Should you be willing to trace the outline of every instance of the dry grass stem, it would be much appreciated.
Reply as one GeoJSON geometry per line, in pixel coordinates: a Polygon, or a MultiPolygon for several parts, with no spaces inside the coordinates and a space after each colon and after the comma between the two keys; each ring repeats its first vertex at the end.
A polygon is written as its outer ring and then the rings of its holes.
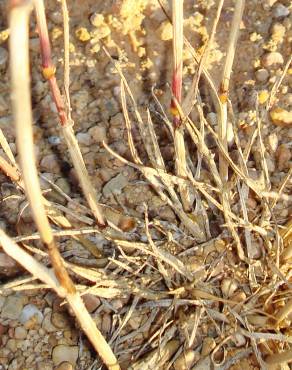
{"type": "Polygon", "coordinates": [[[82,328],[98,353],[109,370],[120,370],[117,360],[111,349],[98,329],[92,318],[86,309],[82,300],[78,293],[71,292],[64,288],[64,286],[59,284],[58,281],[52,271],[43,266],[11,240],[1,229],[0,231],[0,243],[6,253],[12,257],[35,277],[40,280],[57,293],[60,297],[65,298],[73,311],[82,328]]]}
{"type": "Polygon", "coordinates": [[[219,20],[224,2],[224,0],[220,0],[218,5],[216,14],[210,35],[207,43],[205,47],[202,55],[198,64],[198,68],[194,77],[192,83],[190,90],[183,102],[182,107],[185,115],[188,116],[192,110],[194,105],[197,98],[199,82],[205,65],[207,61],[212,44],[213,44],[216,31],[219,20]]]}
{"type": "MultiPolygon", "coordinates": [[[[225,62],[220,90],[220,102],[221,100],[219,119],[218,125],[219,129],[219,137],[226,151],[228,150],[228,131],[231,131],[230,136],[233,129],[228,130],[228,125],[231,125],[228,122],[227,102],[228,98],[229,86],[234,59],[237,41],[241,22],[245,4],[245,0],[239,0],[235,2],[234,16],[232,21],[225,62]]],[[[220,173],[221,177],[224,182],[228,180],[228,166],[225,158],[221,155],[219,159],[219,163],[220,173]]]]}
{"type": "MultiPolygon", "coordinates": [[[[186,179],[188,170],[187,165],[186,151],[184,137],[184,128],[177,106],[181,104],[182,100],[182,77],[183,61],[182,57],[183,49],[183,0],[172,0],[172,7],[173,31],[173,64],[172,87],[172,92],[173,96],[171,104],[171,111],[173,116],[174,132],[175,162],[177,175],[186,179]]],[[[190,211],[192,207],[192,196],[189,187],[185,185],[180,185],[179,189],[183,206],[185,211],[190,211]]]]}
{"type": "MultiPolygon", "coordinates": [[[[54,290],[75,315],[77,321],[99,355],[89,358],[91,370],[104,366],[112,370],[193,369],[215,367],[226,370],[241,363],[262,368],[292,362],[290,326],[292,307],[292,222],[289,218],[290,187],[292,171],[288,166],[290,145],[285,136],[289,127],[275,127],[268,110],[286,94],[287,86],[279,87],[290,78],[291,57],[277,70],[264,65],[266,54],[258,59],[269,75],[263,85],[270,91],[257,94],[258,71],[254,80],[243,81],[250,90],[243,94],[241,83],[255,65],[250,66],[240,77],[232,73],[245,0],[233,1],[234,11],[225,1],[193,3],[181,0],[157,0],[168,20],[164,22],[159,5],[124,0],[94,10],[89,24],[74,31],[83,16],[65,0],[59,0],[59,9],[49,13],[47,25],[43,0],[11,0],[10,25],[10,50],[13,114],[17,136],[17,151],[14,147],[14,132],[6,131],[6,117],[2,120],[2,95],[0,102],[0,150],[1,202],[0,223],[11,228],[11,237],[0,229],[0,249],[28,271],[9,278],[0,284],[0,293],[6,296],[8,289],[23,295],[28,290],[45,295],[47,289],[54,290]],[[67,151],[78,174],[81,187],[87,202],[84,206],[75,181],[65,183],[63,174],[54,169],[47,177],[44,156],[39,156],[40,168],[37,174],[33,146],[33,131],[38,142],[38,121],[32,129],[32,113],[40,111],[47,126],[45,136],[54,134],[58,127],[50,127],[52,111],[43,104],[50,100],[50,95],[57,109],[63,142],[36,143],[42,155],[54,150],[67,151]],[[49,85],[40,83],[35,67],[31,65],[33,84],[31,89],[29,75],[29,46],[34,45],[34,28],[29,32],[29,16],[35,7],[37,27],[41,48],[42,72],[49,85]],[[87,122],[79,121],[86,156],[84,160],[74,133],[70,97],[70,87],[77,106],[76,117],[85,101],[87,122]],[[123,13],[130,2],[131,18],[136,12],[144,18],[138,30],[122,34],[128,18],[123,13]],[[57,81],[48,29],[56,48],[54,59],[64,62],[62,89],[57,81]],[[88,160],[90,171],[95,172],[106,204],[98,204],[98,194],[92,185],[86,166],[88,160]],[[159,73],[162,47],[168,52],[164,57],[172,59],[159,73]],[[222,72],[217,68],[223,55],[219,45],[228,45],[222,72]],[[89,314],[84,304],[92,297],[98,306],[89,314]],[[172,80],[171,89],[164,91],[165,77],[172,80]],[[104,143],[95,156],[96,148],[91,147],[92,142],[104,143]],[[206,3],[210,4],[207,18],[201,11],[206,3]],[[93,124],[100,119],[105,123],[102,128],[93,124]],[[219,28],[231,16],[232,24],[219,28]],[[39,83],[46,92],[42,95],[38,92],[39,83]],[[98,76],[101,88],[94,88],[98,76]],[[32,229],[34,220],[38,231],[32,229]],[[157,84],[150,87],[155,78],[157,84]],[[157,23],[157,32],[152,32],[157,23]]],[[[250,34],[251,22],[245,22],[244,47],[258,51],[250,34]]],[[[235,72],[244,71],[245,51],[239,47],[235,72]]],[[[31,47],[32,61],[37,58],[37,51],[31,47]]],[[[251,4],[247,4],[246,14],[250,14],[251,4]]],[[[78,366],[84,362],[82,353],[78,366]]],[[[48,11],[53,11],[49,0],[48,11]]]]}
{"type": "MultiPolygon", "coordinates": [[[[70,118],[70,110],[68,65],[68,55],[66,59],[66,70],[65,89],[68,103],[67,112],[55,77],[55,67],[52,62],[50,43],[48,34],[43,0],[35,0],[34,2],[36,13],[39,30],[41,50],[43,71],[43,75],[49,82],[53,98],[58,112],[63,134],[75,169],[82,189],[86,199],[95,217],[97,222],[101,226],[106,226],[106,221],[97,202],[97,193],[92,185],[86,168],[82,156],[80,149],[72,128],[73,124],[72,120],[70,118]]],[[[65,41],[66,45],[65,49],[67,54],[68,54],[68,35],[66,30],[65,37],[65,41]]],[[[64,16],[66,19],[66,10],[63,3],[64,12],[64,16]]]]}
{"type": "Polygon", "coordinates": [[[12,102],[14,118],[16,127],[17,145],[19,153],[21,170],[22,171],[26,194],[28,198],[35,222],[40,233],[42,240],[48,249],[56,275],[63,286],[71,292],[75,290],[74,286],[68,274],[63,265],[62,259],[55,243],[47,217],[40,187],[35,162],[32,125],[31,97],[30,92],[28,40],[28,26],[31,7],[30,2],[24,2],[12,7],[10,15],[10,29],[11,33],[10,37],[11,67],[11,74],[13,97],[12,102]]]}

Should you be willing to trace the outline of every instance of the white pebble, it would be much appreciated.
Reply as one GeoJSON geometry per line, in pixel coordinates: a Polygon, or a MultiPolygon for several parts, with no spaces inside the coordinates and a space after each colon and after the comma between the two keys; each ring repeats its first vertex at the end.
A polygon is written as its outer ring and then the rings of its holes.
{"type": "Polygon", "coordinates": [[[29,304],[25,306],[24,307],[20,315],[19,320],[23,325],[33,317],[36,317],[39,324],[43,321],[43,315],[41,311],[34,305],[33,304],[29,304]]]}
{"type": "Polygon", "coordinates": [[[270,149],[272,153],[276,152],[277,148],[278,148],[278,144],[279,142],[277,133],[273,133],[269,135],[267,140],[269,149],[270,149]]]}
{"type": "Polygon", "coordinates": [[[283,55],[278,52],[271,52],[264,54],[264,56],[262,58],[262,65],[266,68],[268,68],[274,65],[279,64],[283,64],[284,62],[283,55]]]}
{"type": "Polygon", "coordinates": [[[79,132],[76,136],[78,143],[85,146],[89,146],[91,143],[91,139],[90,134],[86,133],[79,132]]]}
{"type": "Polygon", "coordinates": [[[58,365],[65,361],[71,363],[73,367],[74,366],[75,366],[78,356],[78,346],[72,346],[64,345],[60,344],[53,348],[52,357],[52,358],[54,365],[58,365]]]}
{"type": "Polygon", "coordinates": [[[25,339],[27,335],[27,331],[25,327],[16,327],[15,330],[14,335],[15,339],[25,339]]]}
{"type": "Polygon", "coordinates": [[[49,136],[48,138],[48,142],[53,146],[59,145],[61,142],[61,138],[58,136],[49,136]]]}
{"type": "Polygon", "coordinates": [[[276,18],[278,18],[287,17],[290,13],[289,9],[285,6],[283,4],[279,3],[274,8],[272,12],[272,15],[276,18]]]}

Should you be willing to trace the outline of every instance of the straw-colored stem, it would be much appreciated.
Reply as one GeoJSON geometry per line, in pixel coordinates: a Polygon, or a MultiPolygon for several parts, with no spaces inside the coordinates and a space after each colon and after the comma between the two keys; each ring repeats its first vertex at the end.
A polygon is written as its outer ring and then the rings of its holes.
{"type": "MultiPolygon", "coordinates": [[[[227,52],[220,89],[220,98],[221,102],[219,114],[219,137],[226,150],[228,149],[228,118],[227,105],[229,85],[235,53],[239,30],[245,4],[245,0],[237,0],[235,3],[235,8],[230,33],[228,44],[227,52]]],[[[228,181],[228,165],[223,155],[219,155],[219,164],[220,174],[223,181],[228,181]]]]}
{"type": "Polygon", "coordinates": [[[95,218],[98,222],[100,227],[106,225],[106,222],[104,218],[100,208],[97,203],[97,196],[95,190],[90,182],[86,167],[83,160],[82,155],[75,136],[73,131],[72,126],[63,127],[63,135],[67,144],[74,167],[76,171],[79,175],[79,180],[87,201],[95,218]]]}
{"type": "Polygon", "coordinates": [[[70,83],[70,62],[69,41],[70,40],[69,33],[70,33],[69,28],[69,17],[67,4],[66,0],[61,0],[62,6],[63,21],[64,43],[64,89],[66,98],[67,114],[70,121],[71,119],[71,105],[69,89],[70,83]]]}
{"type": "MultiPolygon", "coordinates": [[[[181,103],[182,95],[182,74],[183,60],[182,56],[183,50],[183,0],[172,0],[173,28],[173,65],[172,88],[173,97],[171,103],[171,111],[173,115],[174,135],[175,158],[176,172],[179,177],[187,178],[187,172],[186,151],[184,139],[184,128],[182,125],[182,121],[180,116],[178,107],[181,103]]],[[[192,206],[190,190],[188,186],[180,184],[179,189],[184,210],[186,211],[190,211],[192,206]]]]}
{"type": "MultiPolygon", "coordinates": [[[[91,182],[86,168],[84,163],[80,149],[72,128],[73,123],[66,111],[62,97],[55,76],[55,68],[52,62],[50,43],[48,33],[43,0],[34,0],[34,4],[35,8],[40,38],[43,73],[44,77],[48,80],[50,87],[53,99],[57,109],[61,126],[69,151],[71,158],[79,180],[82,189],[88,203],[99,226],[106,226],[106,221],[98,204],[97,203],[97,194],[91,182]]],[[[67,77],[65,81],[65,90],[69,100],[68,71],[67,73],[67,77]]]]}
{"type": "Polygon", "coordinates": [[[75,288],[64,266],[59,252],[55,244],[53,236],[45,210],[37,173],[35,162],[32,123],[31,98],[30,93],[29,63],[28,24],[31,5],[29,1],[20,1],[14,7],[12,3],[10,15],[10,32],[11,30],[10,40],[12,100],[12,104],[14,119],[16,127],[17,146],[19,154],[19,158],[27,197],[32,211],[33,217],[41,236],[42,240],[48,249],[55,273],[62,286],[70,292],[74,292],[75,288]]]}
{"type": "Polygon", "coordinates": [[[43,203],[41,200],[41,191],[38,185],[38,179],[36,170],[32,128],[32,117],[31,106],[29,68],[28,22],[31,7],[28,1],[17,7],[12,7],[10,15],[10,28],[11,32],[10,39],[10,48],[12,99],[12,105],[14,118],[16,126],[17,140],[17,145],[20,156],[20,164],[23,174],[27,195],[30,202],[36,223],[39,230],[45,243],[50,243],[52,240],[52,236],[47,218],[45,214],[43,203]]]}
{"type": "Polygon", "coordinates": [[[65,290],[58,282],[52,271],[42,265],[29,254],[21,248],[14,242],[0,229],[0,244],[8,255],[14,259],[32,274],[36,278],[40,280],[50,288],[56,291],[59,296],[66,299],[69,305],[75,314],[83,330],[91,342],[105,364],[110,370],[120,370],[120,367],[115,356],[94,322],[92,318],[86,309],[84,304],[79,294],[77,293],[71,293],[65,290]]]}
{"type": "Polygon", "coordinates": [[[193,79],[191,87],[184,101],[182,106],[185,116],[188,116],[192,110],[195,101],[197,96],[199,83],[204,67],[209,55],[209,53],[213,43],[217,27],[222,10],[224,0],[220,0],[217,9],[215,18],[210,35],[209,39],[204,49],[203,54],[198,64],[198,67],[195,75],[193,79]]]}

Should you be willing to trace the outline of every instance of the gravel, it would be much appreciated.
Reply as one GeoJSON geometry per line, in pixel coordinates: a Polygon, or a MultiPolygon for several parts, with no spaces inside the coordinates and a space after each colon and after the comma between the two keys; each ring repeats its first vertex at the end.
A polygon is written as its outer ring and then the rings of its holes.
{"type": "Polygon", "coordinates": [[[37,323],[41,324],[43,320],[43,315],[41,311],[34,305],[33,304],[29,304],[24,307],[23,308],[19,317],[19,321],[23,324],[24,324],[29,321],[32,317],[35,317],[37,322],[37,323]]]}
{"type": "Polygon", "coordinates": [[[21,314],[23,307],[23,298],[21,297],[14,296],[11,296],[7,297],[4,303],[2,308],[1,317],[6,319],[10,319],[14,320],[19,318],[21,314]]]}
{"type": "Polygon", "coordinates": [[[76,364],[78,356],[78,346],[70,346],[61,344],[53,348],[52,355],[52,360],[55,366],[62,364],[64,362],[69,362],[73,367],[76,364]]]}

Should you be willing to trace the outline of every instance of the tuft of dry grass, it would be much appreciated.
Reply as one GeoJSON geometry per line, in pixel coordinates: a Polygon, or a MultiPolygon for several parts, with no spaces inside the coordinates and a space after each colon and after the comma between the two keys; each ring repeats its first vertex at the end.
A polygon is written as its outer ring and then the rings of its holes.
{"type": "MultiPolygon", "coordinates": [[[[38,229],[38,233],[10,238],[0,230],[0,243],[5,252],[17,261],[32,275],[8,282],[0,286],[0,290],[52,289],[67,301],[104,364],[112,370],[123,368],[137,370],[157,368],[176,369],[203,365],[206,359],[214,366],[226,369],[235,362],[252,355],[263,369],[268,364],[280,364],[292,361],[290,318],[292,310],[291,289],[291,219],[285,227],[278,227],[273,211],[291,178],[291,169],[277,189],[272,189],[266,162],[262,126],[267,114],[258,108],[257,123],[245,148],[241,147],[237,126],[228,92],[239,29],[245,5],[243,0],[236,1],[221,84],[218,90],[205,65],[215,34],[224,2],[219,0],[209,42],[200,58],[183,33],[183,1],[173,0],[172,5],[173,41],[173,73],[170,117],[154,95],[161,123],[166,125],[175,149],[175,174],[169,172],[162,154],[152,111],[148,107],[144,116],[130,88],[121,65],[104,47],[120,78],[121,105],[132,160],[123,158],[104,142],[109,155],[140,172],[165,204],[173,210],[180,222],[166,222],[157,218],[150,220],[146,204],[143,217],[131,217],[96,202],[96,193],[91,184],[72,127],[69,81],[69,19],[66,1],[62,0],[64,27],[64,99],[59,89],[52,60],[43,1],[39,0],[29,1],[11,1],[10,22],[10,46],[14,120],[17,132],[17,145],[20,156],[20,170],[5,138],[0,130],[0,144],[6,156],[0,156],[0,168],[27,197],[38,229]],[[41,192],[33,152],[31,103],[29,73],[28,24],[32,3],[36,11],[40,38],[43,73],[50,85],[64,135],[85,196],[91,209],[91,214],[59,189],[60,194],[77,205],[73,212],[64,206],[51,204],[41,192]],[[95,294],[103,303],[94,315],[99,315],[104,307],[113,309],[113,324],[106,340],[97,328],[92,317],[86,310],[81,297],[87,293],[95,294]],[[57,239],[64,236],[77,239],[94,256],[88,262],[68,262],[59,254],[57,239]],[[183,95],[182,55],[184,46],[191,53],[197,66],[191,89],[184,100],[183,95]],[[206,119],[199,87],[200,78],[205,79],[217,113],[218,131],[206,119]],[[252,146],[257,146],[260,156],[260,169],[264,175],[262,185],[251,178],[247,164],[250,156],[252,146]],[[110,255],[84,236],[92,233],[109,242],[114,253],[110,255]],[[143,157],[133,136],[133,125],[138,126],[145,152],[143,157]],[[228,125],[232,125],[231,131],[238,158],[232,158],[228,143],[228,125]],[[260,205],[258,214],[251,218],[247,203],[251,197],[260,205]],[[111,299],[119,299],[128,302],[118,311],[111,306],[111,299]],[[220,222],[221,229],[216,236],[211,234],[211,219],[220,222]],[[32,246],[30,241],[42,239],[47,249],[41,250],[32,246]],[[67,212],[86,227],[77,228],[66,217],[67,212]],[[206,137],[207,132],[213,139],[217,148],[209,147],[206,137]],[[44,264],[48,255],[51,259],[51,269],[44,264]],[[142,318],[137,325],[127,325],[138,317],[142,318]],[[188,144],[196,151],[196,156],[190,154],[188,144]],[[52,231],[49,220],[57,226],[57,230],[52,231]],[[208,178],[204,177],[203,164],[208,171],[208,178]],[[191,111],[196,113],[197,121],[192,120],[191,111]],[[93,227],[96,220],[98,224],[107,228],[93,227]],[[191,143],[185,143],[187,134],[191,143]]],[[[268,110],[291,62],[291,57],[270,95],[268,110]]],[[[92,368],[98,368],[101,364],[98,358],[92,368]]]]}

